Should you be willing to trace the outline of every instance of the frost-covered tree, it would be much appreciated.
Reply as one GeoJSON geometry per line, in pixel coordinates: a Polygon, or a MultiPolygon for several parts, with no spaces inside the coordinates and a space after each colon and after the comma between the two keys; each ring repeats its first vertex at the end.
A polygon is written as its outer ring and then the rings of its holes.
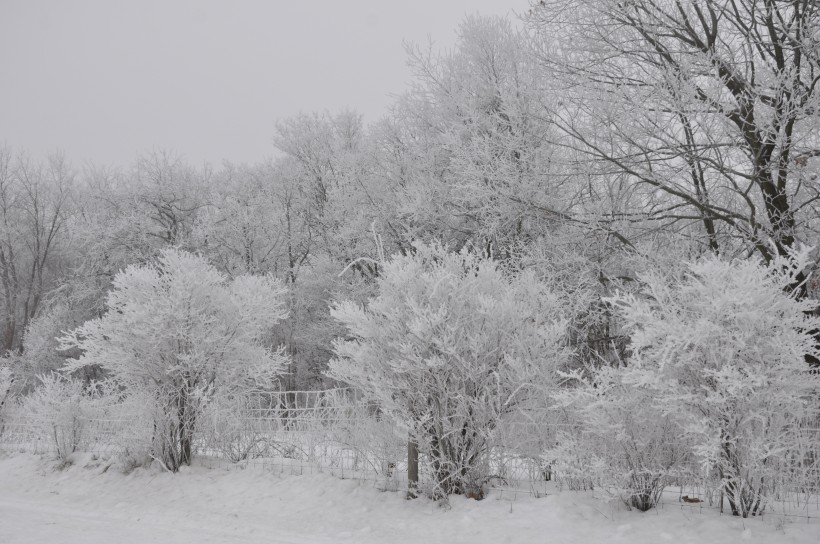
{"type": "Polygon", "coordinates": [[[261,384],[269,385],[285,362],[285,356],[279,351],[273,351],[262,342],[274,323],[284,318],[285,290],[277,280],[267,276],[238,276],[230,282],[203,258],[174,249],[163,250],[155,264],[132,266],[117,275],[107,299],[107,312],[100,318],[89,321],[60,339],[62,349],[79,348],[83,353],[77,360],[69,360],[64,369],[71,371],[90,365],[99,365],[129,389],[149,393],[156,403],[154,453],[172,471],[191,461],[191,449],[197,418],[204,406],[216,393],[229,394],[233,390],[261,384]]]}
{"type": "Polygon", "coordinates": [[[805,250],[788,259],[778,257],[769,267],[750,260],[728,262],[713,257],[690,265],[687,272],[670,279],[651,273],[643,276],[640,294],[618,295],[609,299],[623,319],[631,339],[631,357],[621,375],[622,383],[651,394],[655,405],[678,418],[682,435],[703,466],[719,477],[733,513],[744,517],[762,513],[768,493],[773,490],[779,477],[790,470],[788,454],[799,446],[799,425],[817,415],[817,395],[820,390],[820,376],[805,365],[805,357],[819,355],[811,332],[820,329],[820,320],[811,313],[816,301],[797,301],[795,293],[787,294],[786,287],[794,284],[806,265],[808,254],[805,250]]]}
{"type": "Polygon", "coordinates": [[[23,153],[14,154],[8,148],[0,147],[0,315],[2,332],[0,352],[21,352],[23,335],[32,319],[38,316],[48,295],[60,287],[59,270],[66,245],[65,232],[66,221],[71,214],[71,197],[74,186],[74,173],[65,159],[57,154],[42,162],[32,160],[23,153]]]}
{"type": "Polygon", "coordinates": [[[397,186],[397,212],[417,239],[444,239],[456,247],[471,241],[477,245],[492,244],[494,253],[553,229],[572,203],[573,191],[552,166],[558,147],[545,145],[551,129],[540,100],[542,81],[522,33],[507,18],[468,16],[459,25],[455,48],[438,52],[434,48],[408,47],[408,63],[415,76],[410,88],[392,110],[390,121],[380,126],[382,159],[380,163],[397,186]]]}
{"type": "Polygon", "coordinates": [[[731,252],[740,240],[769,262],[774,255],[785,256],[816,227],[817,162],[820,158],[818,138],[820,121],[820,3],[813,0],[778,1],[770,0],[533,0],[528,19],[538,55],[550,75],[552,100],[545,104],[559,138],[553,141],[576,152],[573,168],[579,176],[588,177],[592,193],[611,201],[611,219],[624,224],[645,220],[647,229],[692,233],[713,251],[731,252]],[[621,209],[618,201],[631,200],[629,208],[621,209]]]}
{"type": "Polygon", "coordinates": [[[184,245],[188,243],[197,213],[207,205],[209,194],[209,180],[211,173],[208,167],[198,171],[185,163],[180,156],[165,150],[155,150],[138,158],[129,177],[127,187],[139,213],[140,227],[146,233],[160,242],[170,245],[184,245]]]}
{"type": "Polygon", "coordinates": [[[378,295],[364,307],[348,301],[337,304],[330,313],[349,329],[349,336],[334,343],[336,358],[329,363],[329,376],[358,387],[379,402],[385,412],[410,429],[411,436],[429,462],[439,494],[477,492],[487,476],[486,458],[492,437],[502,418],[528,401],[550,381],[567,356],[561,342],[565,327],[556,298],[532,275],[508,276],[492,261],[467,252],[449,253],[443,246],[416,244],[414,253],[388,259],[378,280],[378,295]]]}
{"type": "Polygon", "coordinates": [[[198,213],[192,243],[207,255],[215,266],[231,275],[247,273],[271,273],[290,283],[295,283],[302,266],[313,248],[312,232],[311,200],[300,193],[297,185],[291,178],[296,175],[293,160],[284,159],[250,166],[225,163],[222,170],[214,176],[219,181],[211,198],[212,204],[198,213]]]}

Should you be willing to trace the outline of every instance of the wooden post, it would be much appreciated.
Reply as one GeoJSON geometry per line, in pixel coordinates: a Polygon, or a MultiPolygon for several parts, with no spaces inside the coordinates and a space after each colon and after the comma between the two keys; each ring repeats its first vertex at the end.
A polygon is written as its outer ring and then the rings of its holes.
{"type": "Polygon", "coordinates": [[[418,470],[418,443],[413,439],[409,437],[407,447],[408,479],[408,484],[407,499],[412,499],[417,498],[418,482],[419,475],[418,470]]]}

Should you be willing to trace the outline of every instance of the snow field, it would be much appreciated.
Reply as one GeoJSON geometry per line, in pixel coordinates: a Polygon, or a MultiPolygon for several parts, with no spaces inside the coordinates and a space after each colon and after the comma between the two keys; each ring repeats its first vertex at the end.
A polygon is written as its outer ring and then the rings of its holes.
{"type": "Polygon", "coordinates": [[[603,542],[641,544],[669,542],[698,544],[744,542],[767,544],[820,542],[820,523],[784,522],[775,516],[742,520],[707,509],[679,508],[673,505],[645,513],[625,510],[618,502],[601,500],[588,493],[562,491],[540,498],[520,495],[514,502],[491,492],[486,500],[478,502],[454,495],[449,510],[427,499],[405,501],[401,493],[381,492],[365,482],[338,479],[322,474],[298,476],[275,476],[253,467],[243,469],[240,465],[216,469],[194,466],[174,476],[154,466],[123,474],[109,462],[89,455],[74,455],[71,465],[61,468],[51,459],[28,454],[0,455],[0,541],[4,544],[52,543],[56,544],[217,543],[417,543],[594,543],[603,542]]]}

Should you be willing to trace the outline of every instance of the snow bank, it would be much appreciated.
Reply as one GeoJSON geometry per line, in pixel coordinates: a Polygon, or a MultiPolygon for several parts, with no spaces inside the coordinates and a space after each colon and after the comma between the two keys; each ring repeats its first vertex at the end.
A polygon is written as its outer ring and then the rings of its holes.
{"type": "Polygon", "coordinates": [[[639,544],[665,542],[706,544],[739,542],[778,543],[820,542],[820,523],[782,523],[775,518],[740,520],[709,510],[669,507],[646,513],[625,510],[616,503],[599,500],[589,494],[562,492],[539,498],[520,496],[514,501],[494,493],[480,502],[453,496],[450,510],[428,500],[405,501],[400,493],[378,491],[369,484],[322,475],[278,476],[239,466],[217,469],[194,467],[174,476],[157,468],[141,468],[125,476],[108,463],[89,456],[74,456],[72,465],[61,468],[52,460],[23,454],[10,456],[0,454],[0,542],[7,544],[32,543],[134,544],[147,542],[170,543],[324,543],[328,542],[383,543],[463,543],[605,542],[639,544]]]}

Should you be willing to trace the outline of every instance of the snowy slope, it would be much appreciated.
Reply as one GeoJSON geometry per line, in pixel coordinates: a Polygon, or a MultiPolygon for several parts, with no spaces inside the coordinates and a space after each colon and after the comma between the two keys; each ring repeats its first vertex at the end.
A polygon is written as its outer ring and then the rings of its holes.
{"type": "Polygon", "coordinates": [[[713,542],[820,543],[820,524],[788,523],[782,528],[774,518],[742,521],[712,511],[671,507],[645,514],[626,511],[616,504],[599,501],[585,494],[566,492],[541,498],[519,497],[513,502],[492,496],[481,502],[454,497],[449,511],[428,500],[404,501],[399,493],[381,492],[364,483],[318,475],[281,477],[263,473],[257,468],[210,469],[195,467],[175,476],[155,469],[140,469],[126,476],[102,462],[78,457],[74,465],[58,471],[54,461],[23,454],[0,457],[0,543],[128,544],[159,543],[326,543],[330,542],[381,543],[430,542],[463,543],[546,542],[565,543],[620,542],[634,544],[671,542],[704,544],[713,542]]]}

